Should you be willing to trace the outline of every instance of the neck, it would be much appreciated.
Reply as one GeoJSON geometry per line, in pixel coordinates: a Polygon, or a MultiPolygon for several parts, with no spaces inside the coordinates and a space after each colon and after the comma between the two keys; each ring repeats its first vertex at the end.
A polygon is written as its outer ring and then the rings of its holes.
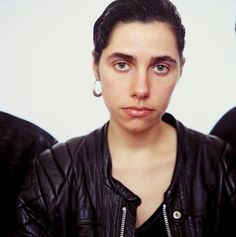
{"type": "Polygon", "coordinates": [[[108,133],[108,138],[109,148],[111,156],[112,162],[112,175],[115,177],[119,177],[120,173],[123,174],[124,171],[136,170],[145,170],[144,166],[148,169],[154,165],[152,164],[161,164],[167,160],[169,160],[169,157],[175,157],[177,148],[177,143],[176,132],[174,128],[168,124],[160,120],[160,125],[152,127],[148,133],[148,131],[140,133],[133,133],[124,129],[115,126],[111,123],[109,124],[108,133]]]}
{"type": "Polygon", "coordinates": [[[153,146],[151,145],[154,143],[156,143],[162,132],[161,133],[162,128],[161,121],[159,125],[144,131],[138,132],[129,130],[111,122],[109,125],[108,132],[108,137],[109,143],[113,144],[116,146],[122,147],[126,147],[132,150],[141,149],[145,147],[153,146]]]}
{"type": "Polygon", "coordinates": [[[108,129],[108,138],[109,146],[112,158],[112,160],[117,159],[123,159],[129,162],[132,160],[132,156],[136,161],[140,158],[140,160],[145,159],[148,157],[153,158],[153,153],[158,154],[163,154],[172,150],[176,149],[176,138],[175,129],[171,126],[160,120],[158,123],[146,130],[141,132],[136,132],[123,128],[116,124],[111,122],[108,129]]]}

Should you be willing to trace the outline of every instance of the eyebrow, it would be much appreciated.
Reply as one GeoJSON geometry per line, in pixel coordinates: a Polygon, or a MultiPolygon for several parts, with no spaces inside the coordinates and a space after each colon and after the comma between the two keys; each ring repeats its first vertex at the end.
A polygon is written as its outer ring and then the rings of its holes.
{"type": "Polygon", "coordinates": [[[164,55],[162,56],[153,57],[152,56],[151,61],[152,64],[156,64],[162,62],[168,62],[172,63],[177,64],[176,58],[175,60],[173,57],[166,55],[164,55]]]}
{"type": "Polygon", "coordinates": [[[111,60],[115,58],[122,59],[126,61],[134,61],[136,60],[133,56],[126,54],[118,52],[114,52],[116,53],[113,53],[106,59],[111,60]]]}
{"type": "MultiPolygon", "coordinates": [[[[115,58],[124,60],[130,62],[136,61],[136,58],[131,55],[123,53],[118,52],[114,52],[116,53],[112,53],[109,57],[108,55],[108,58],[106,59],[111,60],[115,58]]],[[[156,64],[162,62],[167,62],[169,61],[171,63],[177,64],[176,58],[175,60],[173,57],[167,55],[163,55],[161,56],[151,57],[151,64],[156,64]]]]}

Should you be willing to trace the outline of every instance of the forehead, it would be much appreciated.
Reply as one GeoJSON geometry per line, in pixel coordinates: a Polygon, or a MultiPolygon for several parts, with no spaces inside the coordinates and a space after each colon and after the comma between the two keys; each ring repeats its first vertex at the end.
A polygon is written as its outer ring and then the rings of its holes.
{"type": "Polygon", "coordinates": [[[176,39],[175,35],[172,30],[170,24],[166,23],[154,21],[155,22],[145,23],[138,22],[120,23],[116,24],[109,38],[108,45],[104,50],[106,54],[107,51],[119,51],[117,52],[123,51],[127,53],[132,54],[142,52],[166,55],[170,54],[177,57],[178,53],[176,39]]]}

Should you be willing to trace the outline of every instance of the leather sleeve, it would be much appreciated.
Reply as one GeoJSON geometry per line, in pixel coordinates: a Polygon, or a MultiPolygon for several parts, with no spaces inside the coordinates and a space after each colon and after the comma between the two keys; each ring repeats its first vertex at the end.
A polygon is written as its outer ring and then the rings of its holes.
{"type": "Polygon", "coordinates": [[[59,212],[64,208],[57,208],[62,199],[65,206],[69,195],[65,195],[70,187],[68,180],[72,172],[72,160],[66,145],[64,144],[58,144],[53,147],[45,151],[34,159],[31,164],[31,168],[28,174],[17,200],[17,213],[16,211],[17,219],[16,230],[13,236],[35,236],[67,236],[60,232],[61,229],[65,229],[60,217],[65,214],[59,212]]]}

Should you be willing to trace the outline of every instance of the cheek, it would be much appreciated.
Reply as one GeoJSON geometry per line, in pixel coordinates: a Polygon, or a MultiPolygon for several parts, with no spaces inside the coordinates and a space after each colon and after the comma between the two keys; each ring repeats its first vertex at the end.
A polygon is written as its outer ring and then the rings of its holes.
{"type": "Polygon", "coordinates": [[[152,94],[155,94],[155,98],[156,97],[163,100],[164,101],[168,102],[172,94],[175,87],[176,83],[171,83],[167,84],[163,83],[164,84],[160,84],[157,86],[157,90],[152,94]]]}
{"type": "Polygon", "coordinates": [[[103,78],[102,83],[102,93],[104,101],[107,107],[110,108],[116,103],[118,102],[121,94],[122,94],[120,86],[114,81],[116,80],[110,80],[112,79],[106,80],[106,78],[103,78]]]}
{"type": "Polygon", "coordinates": [[[169,85],[166,87],[166,93],[169,95],[171,95],[176,85],[176,83],[173,83],[169,85]]]}
{"type": "Polygon", "coordinates": [[[156,91],[156,97],[154,99],[156,102],[157,110],[161,113],[165,112],[169,104],[172,94],[173,91],[175,87],[175,84],[172,84],[168,85],[163,85],[159,86],[158,91],[156,91]]]}
{"type": "Polygon", "coordinates": [[[115,86],[113,80],[109,79],[110,80],[106,80],[106,78],[102,78],[104,79],[101,79],[102,85],[103,93],[108,93],[112,90],[116,88],[114,88],[115,86]]]}
{"type": "Polygon", "coordinates": [[[124,79],[126,78],[118,78],[111,75],[112,76],[107,75],[109,76],[103,77],[101,78],[102,84],[102,91],[104,96],[108,96],[112,98],[119,97],[123,95],[124,97],[126,93],[127,95],[128,85],[127,80],[124,79]]]}

